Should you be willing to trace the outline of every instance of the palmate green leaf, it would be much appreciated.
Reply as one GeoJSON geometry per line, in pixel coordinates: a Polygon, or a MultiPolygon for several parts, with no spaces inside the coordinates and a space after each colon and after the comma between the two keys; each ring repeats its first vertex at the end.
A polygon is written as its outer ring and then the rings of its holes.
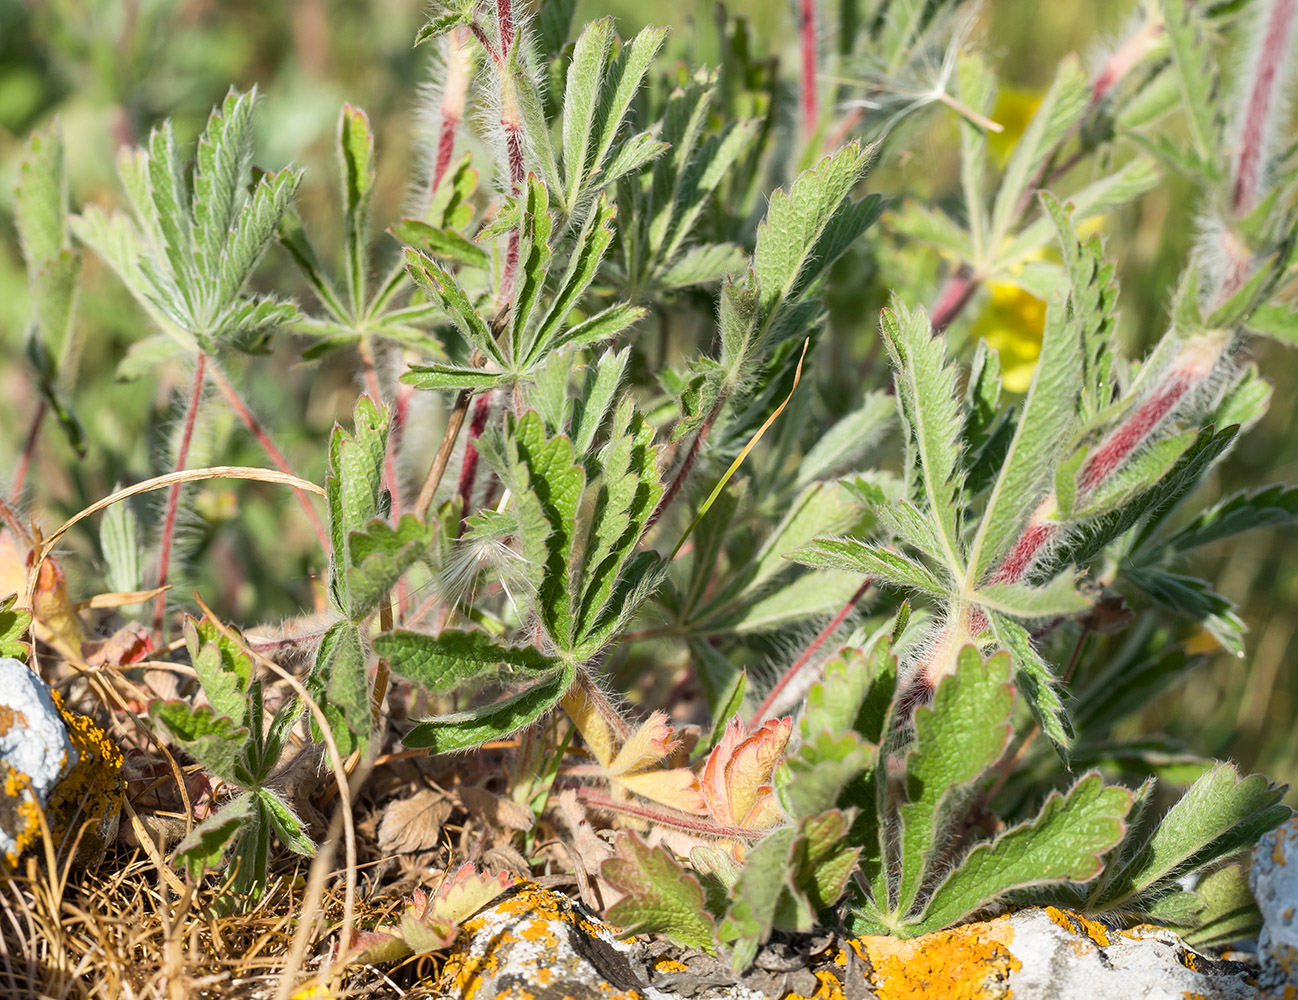
{"type": "Polygon", "coordinates": [[[427,554],[434,537],[433,527],[408,514],[401,518],[395,529],[381,518],[370,521],[361,532],[353,532],[348,540],[350,564],[347,574],[350,619],[358,623],[377,607],[404,573],[427,554]]]}
{"type": "Polygon", "coordinates": [[[229,717],[235,726],[241,726],[249,709],[248,694],[253,674],[252,659],[237,642],[206,617],[198,621],[187,615],[184,621],[184,638],[187,649],[206,698],[218,712],[229,717]]]}
{"type": "MultiPolygon", "coordinates": [[[[363,750],[368,744],[372,728],[372,718],[366,656],[358,626],[350,621],[340,621],[331,626],[322,638],[307,684],[308,691],[319,705],[327,720],[340,754],[348,756],[357,749],[363,750]]],[[[324,741],[318,720],[313,716],[311,722],[313,737],[318,741],[324,741]]]]}
{"type": "Polygon", "coordinates": [[[376,636],[373,643],[375,652],[388,660],[393,673],[419,683],[430,691],[449,691],[472,679],[493,674],[500,665],[521,674],[549,672],[562,664],[560,660],[545,654],[533,646],[509,646],[493,641],[485,632],[445,630],[435,636],[408,630],[399,629],[376,636]]]}
{"type": "Polygon", "coordinates": [[[1069,55],[1061,61],[1055,78],[1024,133],[1016,145],[1004,173],[992,210],[990,229],[993,245],[1010,230],[1028,186],[1065,136],[1074,128],[1086,111],[1090,101],[1090,90],[1088,76],[1076,55],[1069,55]]]}
{"type": "Polygon", "coordinates": [[[869,650],[845,649],[825,666],[822,679],[814,684],[808,692],[804,711],[799,723],[802,736],[807,739],[819,732],[834,734],[853,731],[868,741],[878,743],[882,737],[882,719],[891,700],[896,678],[896,662],[889,652],[888,643],[882,640],[869,650]]]}
{"type": "Polygon", "coordinates": [[[238,727],[229,717],[219,714],[209,705],[193,706],[186,702],[153,700],[148,707],[150,717],[165,729],[173,742],[223,781],[237,786],[242,785],[236,771],[250,733],[247,729],[238,727]]]}
{"type": "Polygon", "coordinates": [[[1010,652],[1014,659],[1018,690],[1022,693],[1038,723],[1057,748],[1067,748],[1075,735],[1072,722],[1057,689],[1058,680],[1033,645],[1029,632],[1018,622],[996,611],[988,610],[988,616],[991,629],[999,646],[1010,652]]]}
{"type": "Polygon", "coordinates": [[[907,470],[912,489],[924,497],[935,525],[945,567],[955,580],[965,575],[960,533],[961,489],[956,475],[962,419],[956,387],[957,371],[945,362],[945,339],[933,336],[927,315],[921,310],[911,312],[895,297],[891,307],[882,311],[882,334],[895,370],[894,380],[897,392],[897,404],[907,448],[907,470]]]}
{"type": "Polygon", "coordinates": [[[1178,552],[1184,552],[1256,528],[1293,525],[1298,522],[1298,487],[1289,487],[1279,484],[1249,493],[1237,493],[1200,514],[1168,539],[1168,548],[1178,552]]]}
{"type": "Polygon", "coordinates": [[[646,308],[626,303],[617,303],[557,333],[549,342],[548,349],[552,351],[564,347],[582,349],[592,347],[614,337],[643,318],[647,312],[646,308]]]}
{"type": "Polygon", "coordinates": [[[520,258],[521,262],[519,287],[510,319],[510,340],[512,357],[517,361],[524,355],[524,343],[529,324],[545,284],[552,255],[550,242],[553,220],[548,208],[549,199],[545,186],[532,174],[528,174],[525,190],[515,200],[519,214],[520,258]]]}
{"type": "Polygon", "coordinates": [[[1206,947],[1254,937],[1261,928],[1262,919],[1249,887],[1247,875],[1239,864],[1231,864],[1205,875],[1196,885],[1193,891],[1175,892],[1150,904],[1149,913],[1161,924],[1172,927],[1189,943],[1197,947],[1206,947]]]}
{"type": "Polygon", "coordinates": [[[176,303],[178,312],[193,319],[203,316],[199,298],[207,287],[199,282],[198,262],[195,257],[190,210],[190,194],[184,180],[184,172],[170,121],[166,121],[150,133],[147,156],[143,165],[151,202],[144,207],[161,239],[160,248],[168,265],[168,275],[178,296],[176,303]]]}
{"type": "Polygon", "coordinates": [[[1262,835],[1286,820],[1293,812],[1280,802],[1288,786],[1273,785],[1262,775],[1241,776],[1232,764],[1221,764],[1202,776],[1157,824],[1139,851],[1107,878],[1088,904],[1094,908],[1111,909],[1158,889],[1187,874],[1252,845],[1262,835]]]}
{"type": "Polygon", "coordinates": [[[703,890],[697,879],[679,865],[668,851],[661,846],[650,848],[633,832],[622,833],[615,843],[616,856],[603,861],[600,870],[601,878],[624,896],[606,910],[608,919],[627,933],[663,934],[679,946],[715,954],[714,919],[706,908],[703,890]]]}
{"type": "Polygon", "coordinates": [[[1076,423],[1076,403],[1083,384],[1083,357],[1078,325],[1067,321],[1064,303],[1057,299],[1048,306],[1040,357],[1014,435],[987,503],[969,552],[970,582],[983,580],[1006,553],[1049,484],[1051,472],[1076,423]]]}
{"type": "Polygon", "coordinates": [[[219,866],[235,840],[255,819],[254,797],[250,794],[242,794],[232,799],[221,807],[217,812],[196,826],[176,848],[175,860],[183,865],[191,878],[199,878],[205,871],[219,866]]]}
{"type": "Polygon", "coordinates": [[[943,559],[943,546],[932,521],[912,503],[906,499],[877,504],[871,510],[885,534],[941,563],[943,559]]]}
{"type": "MultiPolygon", "coordinates": [[[[237,220],[229,235],[217,269],[205,279],[209,282],[216,281],[218,303],[231,302],[239,295],[272,240],[303,176],[302,171],[282,170],[276,173],[266,173],[257,185],[250,200],[245,203],[237,220]]],[[[219,328],[210,332],[218,334],[225,332],[219,328]]],[[[219,314],[219,307],[212,311],[219,314]]]]}
{"type": "Polygon", "coordinates": [[[575,668],[570,664],[566,664],[553,675],[510,697],[493,703],[483,708],[422,721],[416,724],[402,741],[408,747],[429,749],[432,754],[439,754],[471,750],[491,740],[505,738],[540,718],[553,708],[570,688],[575,677],[575,668]]]}
{"type": "Polygon", "coordinates": [[[1103,866],[1102,857],[1120,842],[1126,830],[1125,820],[1132,806],[1132,792],[1118,786],[1105,787],[1100,776],[1092,772],[1080,778],[1066,794],[1052,793],[1035,819],[1003,833],[990,843],[977,845],[932,893],[920,917],[901,931],[906,936],[913,936],[953,925],[1011,891],[1067,882],[1084,882],[1098,875],[1103,866]]]}
{"type": "Polygon", "coordinates": [[[220,108],[213,111],[198,144],[193,181],[193,211],[195,247],[205,259],[200,269],[206,274],[215,273],[217,264],[225,250],[229,236],[248,197],[246,180],[252,165],[252,145],[249,141],[256,90],[241,94],[231,88],[220,108]]]}
{"type": "Polygon", "coordinates": [[[824,538],[813,541],[812,545],[789,553],[787,557],[801,564],[818,567],[846,570],[897,586],[913,589],[940,596],[949,593],[950,585],[939,579],[921,563],[901,554],[882,547],[851,538],[831,539],[824,538]]]}
{"type": "Polygon", "coordinates": [[[31,624],[33,616],[30,610],[16,607],[17,593],[0,599],[0,657],[10,657],[27,661],[30,646],[22,639],[31,624]]]}
{"type": "Polygon", "coordinates": [[[1056,229],[1069,279],[1068,306],[1071,324],[1077,328],[1084,369],[1080,402],[1080,417],[1084,422],[1108,407],[1114,390],[1111,372],[1117,352],[1114,343],[1117,297],[1116,266],[1103,258],[1099,236],[1095,235],[1084,243],[1080,242],[1068,212],[1050,193],[1043,191],[1040,196],[1042,205],[1056,229]]]}
{"type": "Polygon", "coordinates": [[[582,176],[576,188],[576,197],[567,200],[566,211],[572,213],[583,198],[583,188],[588,189],[594,184],[602,185],[608,178],[601,176],[611,149],[621,130],[635,95],[667,35],[667,28],[645,27],[608,64],[601,77],[598,107],[592,122],[593,151],[580,162],[565,163],[565,176],[570,177],[574,171],[582,176]]]}
{"type": "Polygon", "coordinates": [[[469,24],[473,18],[474,11],[477,6],[477,0],[455,0],[448,2],[442,0],[430,18],[416,35],[414,42],[415,47],[446,33],[458,26],[469,24]]]}
{"type": "Polygon", "coordinates": [[[917,708],[914,718],[916,745],[906,756],[906,787],[908,801],[899,808],[901,826],[899,838],[900,878],[896,888],[895,913],[908,914],[933,865],[939,863],[971,784],[1002,755],[1012,734],[1010,720],[1014,704],[1010,657],[1003,653],[984,660],[975,647],[966,646],[959,654],[955,673],[940,681],[931,706],[917,708]]]}

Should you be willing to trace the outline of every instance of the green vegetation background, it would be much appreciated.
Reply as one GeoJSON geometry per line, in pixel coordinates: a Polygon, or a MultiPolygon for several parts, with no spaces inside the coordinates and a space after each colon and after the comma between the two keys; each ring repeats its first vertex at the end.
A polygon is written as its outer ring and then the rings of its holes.
{"type": "MultiPolygon", "coordinates": [[[[139,142],[163,115],[174,115],[182,142],[191,142],[230,84],[261,90],[259,164],[274,169],[292,160],[309,169],[300,197],[304,216],[328,225],[333,182],[330,155],[339,105],[348,100],[370,113],[379,141],[380,191],[375,217],[392,218],[399,211],[417,132],[417,89],[427,76],[424,53],[410,47],[427,5],[416,0],[0,0],[0,401],[0,485],[8,485],[38,400],[21,352],[30,307],[12,220],[12,186],[21,143],[26,133],[57,112],[66,132],[73,204],[115,200],[114,158],[118,145],[139,142]]],[[[1152,708],[1149,726],[1186,739],[1194,748],[1298,785],[1298,558],[1286,554],[1292,538],[1279,529],[1246,534],[1209,552],[1202,570],[1233,601],[1252,630],[1243,662],[1219,652],[1152,708]]],[[[147,333],[146,320],[105,268],[88,254],[80,322],[83,345],[74,399],[88,436],[88,455],[81,461],[48,421],[30,475],[31,512],[50,525],[126,482],[160,472],[177,392],[188,377],[172,368],[168,378],[121,382],[112,373],[129,346],[147,333]]],[[[312,606],[316,543],[293,501],[277,490],[215,485],[193,491],[186,535],[189,576],[179,589],[200,588],[219,612],[245,624],[292,615],[312,606]]],[[[1034,0],[988,0],[979,14],[1005,93],[996,115],[1012,131],[1067,51],[1093,55],[1121,31],[1135,0],[1042,4],[1034,0]]],[[[1171,179],[1132,208],[1107,218],[1108,248],[1122,259],[1124,335],[1137,353],[1162,330],[1170,289],[1193,234],[1194,198],[1171,179]]],[[[354,358],[344,351],[308,366],[290,337],[279,337],[273,358],[254,361],[277,372],[243,384],[300,475],[321,477],[326,435],[335,418],[345,419],[358,388],[354,358]]],[[[1270,414],[1237,448],[1210,492],[1298,480],[1298,364],[1277,345],[1262,345],[1257,359],[1276,390],[1270,414]]],[[[951,121],[935,114],[894,142],[888,162],[870,178],[875,191],[938,198],[956,181],[951,121]]],[[[718,57],[712,0],[581,0],[576,20],[611,11],[625,37],[648,20],[674,27],[671,52],[714,65],[718,57]]],[[[836,343],[820,355],[822,386],[839,377],[845,398],[859,377],[832,374],[868,370],[877,347],[877,311],[887,290],[881,284],[832,301],[836,343]]],[[[794,72],[794,5],[788,0],[754,0],[731,8],[750,19],[756,46],[783,56],[788,74],[794,72]]],[[[264,457],[232,416],[217,416],[205,426],[190,464],[264,464],[264,457]]],[[[1031,345],[1030,318],[1023,309],[989,307],[984,294],[963,325],[1012,345],[1031,345]]],[[[99,580],[93,536],[74,538],[68,567],[76,597],[99,580]]],[[[263,279],[303,295],[284,257],[271,254],[263,279]]],[[[137,511],[148,525],[154,510],[143,504],[137,511]]]]}

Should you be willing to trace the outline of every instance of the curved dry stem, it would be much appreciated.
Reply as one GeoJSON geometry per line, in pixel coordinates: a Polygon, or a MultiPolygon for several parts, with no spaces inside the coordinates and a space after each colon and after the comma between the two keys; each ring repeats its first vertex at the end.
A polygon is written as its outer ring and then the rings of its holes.
{"type": "Polygon", "coordinates": [[[356,837],[351,807],[351,798],[348,780],[339,751],[328,721],[322,710],[298,679],[276,663],[255,650],[241,636],[230,629],[215,616],[196,592],[194,597],[199,607],[217,629],[257,662],[283,679],[301,699],[318,723],[330,757],[330,763],[340,795],[346,859],[345,894],[342,940],[349,942],[352,934],[355,912],[357,857],[356,837]]]}

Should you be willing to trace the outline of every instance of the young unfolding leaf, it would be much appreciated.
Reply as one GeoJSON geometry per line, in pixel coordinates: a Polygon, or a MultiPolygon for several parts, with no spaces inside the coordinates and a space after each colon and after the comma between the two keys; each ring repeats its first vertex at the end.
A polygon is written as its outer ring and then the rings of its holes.
{"type": "Polygon", "coordinates": [[[769,720],[754,732],[748,733],[738,716],[731,719],[721,740],[710,752],[699,779],[700,789],[708,811],[720,825],[757,830],[773,827],[782,820],[782,814],[771,784],[773,770],[785,751],[792,726],[792,719],[769,720]]]}
{"type": "Polygon", "coordinates": [[[608,919],[629,933],[656,933],[665,935],[680,946],[715,953],[714,919],[705,906],[704,892],[697,879],[678,864],[663,846],[650,848],[633,832],[622,833],[615,843],[616,856],[603,861],[600,872],[603,879],[624,896],[606,910],[608,919]]]}

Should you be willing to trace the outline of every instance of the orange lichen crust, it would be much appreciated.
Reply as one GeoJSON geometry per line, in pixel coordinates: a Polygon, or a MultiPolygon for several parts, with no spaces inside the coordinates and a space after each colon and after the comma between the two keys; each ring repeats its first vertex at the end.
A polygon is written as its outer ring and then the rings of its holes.
{"type": "Polygon", "coordinates": [[[66,770],[47,803],[47,813],[52,819],[52,833],[56,844],[61,844],[69,832],[76,838],[78,828],[85,824],[77,854],[78,862],[89,863],[98,860],[106,846],[116,835],[124,793],[124,785],[121,777],[122,753],[112,739],[89,717],[66,708],[57,692],[51,692],[67,727],[70,740],[77,753],[76,762],[66,770]]]}
{"type": "Polygon", "coordinates": [[[562,895],[527,882],[492,904],[483,912],[462,924],[462,940],[445,965],[439,987],[447,995],[469,1000],[490,996],[502,1000],[565,1000],[576,997],[604,1000],[641,1000],[638,979],[630,963],[631,945],[619,940],[607,925],[562,895]]]}
{"type": "Polygon", "coordinates": [[[858,955],[869,960],[873,968],[873,987],[880,1000],[996,1000],[1010,996],[1009,977],[1022,966],[1009,950],[1013,930],[1006,916],[989,921],[968,925],[907,940],[885,937],[861,937],[848,942],[858,955]]]}
{"type": "Polygon", "coordinates": [[[16,864],[19,856],[39,838],[40,824],[40,806],[32,789],[30,777],[16,769],[0,762],[3,777],[0,804],[0,824],[13,840],[15,848],[4,853],[3,858],[5,865],[11,868],[16,864]]]}

